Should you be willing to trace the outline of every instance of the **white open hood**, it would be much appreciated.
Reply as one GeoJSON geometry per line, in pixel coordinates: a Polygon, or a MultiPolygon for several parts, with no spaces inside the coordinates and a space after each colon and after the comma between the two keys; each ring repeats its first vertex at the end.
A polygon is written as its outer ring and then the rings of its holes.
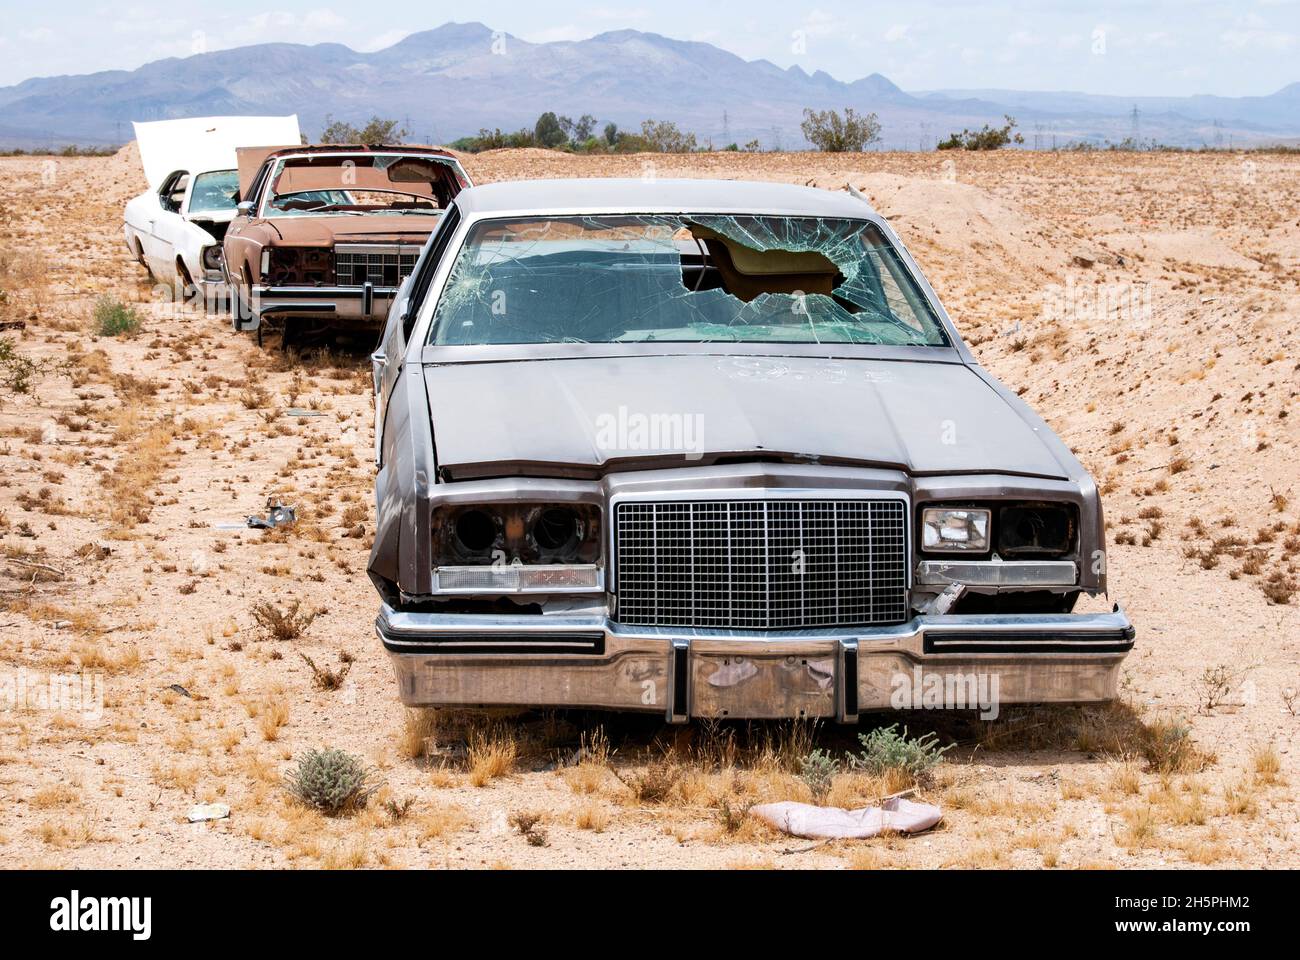
{"type": "Polygon", "coordinates": [[[168,175],[178,169],[194,173],[216,170],[233,170],[237,168],[236,148],[274,144],[300,144],[300,133],[297,115],[282,117],[247,116],[191,118],[133,124],[145,175],[151,190],[157,190],[168,175]]]}

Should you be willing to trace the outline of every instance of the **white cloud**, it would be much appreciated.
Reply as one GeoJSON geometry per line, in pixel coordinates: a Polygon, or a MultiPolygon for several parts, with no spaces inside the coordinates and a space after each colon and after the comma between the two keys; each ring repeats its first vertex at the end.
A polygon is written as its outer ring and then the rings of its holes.
{"type": "Polygon", "coordinates": [[[626,21],[647,19],[650,15],[650,11],[644,8],[624,9],[605,7],[594,7],[586,10],[585,14],[595,19],[626,21]]]}
{"type": "Polygon", "coordinates": [[[1234,49],[1241,50],[1252,48],[1273,51],[1281,51],[1288,50],[1296,45],[1297,39],[1295,35],[1279,32],[1255,29],[1230,30],[1220,34],[1223,42],[1234,49]]]}
{"type": "Polygon", "coordinates": [[[887,29],[884,35],[884,40],[890,43],[894,43],[909,39],[910,24],[894,24],[887,29]]]}
{"type": "Polygon", "coordinates": [[[19,30],[19,37],[23,40],[29,42],[46,42],[52,40],[55,36],[54,31],[47,27],[40,27],[30,30],[19,30]]]}

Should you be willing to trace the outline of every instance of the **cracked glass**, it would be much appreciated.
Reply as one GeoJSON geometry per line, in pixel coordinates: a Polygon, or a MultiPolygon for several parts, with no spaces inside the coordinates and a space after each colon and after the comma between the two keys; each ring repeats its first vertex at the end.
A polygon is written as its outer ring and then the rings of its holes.
{"type": "Polygon", "coordinates": [[[429,341],[435,345],[653,342],[727,342],[842,343],[940,347],[950,345],[939,321],[896,250],[872,223],[859,220],[799,217],[696,215],[541,217],[483,221],[474,228],[459,251],[435,313],[429,341]]]}

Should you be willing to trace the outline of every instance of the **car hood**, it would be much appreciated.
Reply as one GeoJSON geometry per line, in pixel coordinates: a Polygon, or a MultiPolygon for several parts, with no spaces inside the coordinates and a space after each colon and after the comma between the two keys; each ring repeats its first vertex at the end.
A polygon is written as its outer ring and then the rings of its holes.
{"type": "Polygon", "coordinates": [[[312,215],[286,216],[271,218],[261,222],[274,227],[269,246],[328,246],[334,243],[401,243],[422,245],[439,222],[441,214],[390,215],[377,214],[312,215]]]}
{"type": "Polygon", "coordinates": [[[438,469],[446,479],[512,475],[598,476],[608,470],[681,465],[738,455],[899,468],[917,474],[990,472],[1066,479],[1070,474],[1047,443],[1048,428],[1018,409],[971,368],[960,363],[790,357],[680,355],[440,364],[425,365],[438,469]]]}
{"type": "Polygon", "coordinates": [[[236,149],[270,143],[299,143],[300,137],[297,115],[281,117],[201,117],[133,124],[143,169],[151,191],[156,191],[168,175],[178,170],[194,173],[218,170],[233,170],[237,168],[236,149]]]}

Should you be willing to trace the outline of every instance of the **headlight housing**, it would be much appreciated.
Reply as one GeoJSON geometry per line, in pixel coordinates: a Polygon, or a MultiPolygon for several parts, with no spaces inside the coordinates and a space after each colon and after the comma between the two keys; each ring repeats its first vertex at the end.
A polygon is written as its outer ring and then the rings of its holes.
{"type": "Polygon", "coordinates": [[[600,510],[594,503],[486,503],[442,507],[435,514],[433,528],[435,565],[453,564],[488,565],[495,563],[550,564],[597,563],[601,557],[600,510]]]}
{"type": "Polygon", "coordinates": [[[216,271],[220,271],[222,267],[223,253],[221,245],[212,245],[203,248],[201,255],[202,264],[205,270],[216,271]]]}
{"type": "Polygon", "coordinates": [[[295,248],[291,247],[271,247],[263,252],[263,281],[272,286],[292,285],[297,286],[315,286],[332,284],[334,280],[333,254],[331,249],[316,247],[295,248]]]}
{"type": "Polygon", "coordinates": [[[922,510],[921,525],[921,548],[925,553],[987,553],[990,548],[991,510],[982,508],[964,507],[929,507],[922,510]]]}
{"type": "Polygon", "coordinates": [[[997,523],[997,553],[1004,558],[1037,557],[1041,558],[1065,556],[1073,550],[1076,537],[1076,511],[1072,505],[1046,502],[1026,502],[1006,505],[999,508],[997,523]]]}
{"type": "Polygon", "coordinates": [[[435,511],[433,525],[433,560],[438,593],[596,592],[604,588],[601,542],[601,508],[592,503],[507,503],[460,504],[442,507],[435,511]]]}

